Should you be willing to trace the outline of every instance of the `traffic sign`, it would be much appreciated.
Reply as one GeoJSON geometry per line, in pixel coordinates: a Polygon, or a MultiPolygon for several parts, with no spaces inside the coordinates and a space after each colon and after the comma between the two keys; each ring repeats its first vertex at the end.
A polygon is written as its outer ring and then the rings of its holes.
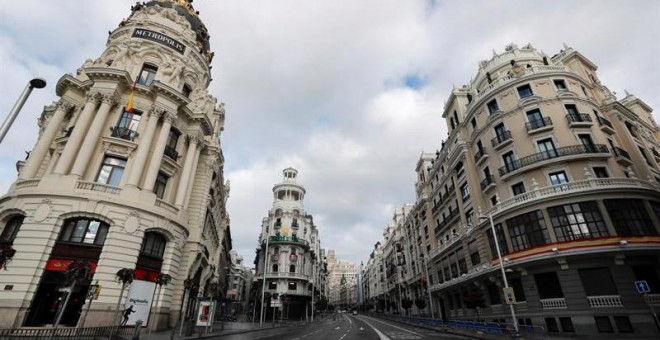
{"type": "Polygon", "coordinates": [[[505,287],[504,289],[503,287],[504,296],[506,304],[512,305],[516,304],[516,301],[514,292],[512,287],[505,287]]]}
{"type": "Polygon", "coordinates": [[[643,294],[648,293],[650,292],[650,288],[646,280],[642,280],[640,281],[636,281],[635,284],[638,293],[643,294]]]}

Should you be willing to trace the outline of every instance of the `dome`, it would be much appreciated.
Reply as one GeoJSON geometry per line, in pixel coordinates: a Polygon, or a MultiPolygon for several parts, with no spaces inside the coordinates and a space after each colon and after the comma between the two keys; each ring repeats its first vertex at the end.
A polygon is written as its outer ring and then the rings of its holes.
{"type": "MultiPolygon", "coordinates": [[[[194,11],[190,0],[181,0],[177,1],[163,0],[153,0],[142,4],[145,7],[159,6],[165,8],[174,8],[178,14],[184,17],[190,23],[191,27],[196,33],[196,40],[202,47],[202,53],[207,53],[210,49],[210,38],[208,31],[198,15],[198,12],[194,11]]],[[[134,11],[140,9],[140,6],[135,6],[138,8],[134,8],[134,11]]]]}

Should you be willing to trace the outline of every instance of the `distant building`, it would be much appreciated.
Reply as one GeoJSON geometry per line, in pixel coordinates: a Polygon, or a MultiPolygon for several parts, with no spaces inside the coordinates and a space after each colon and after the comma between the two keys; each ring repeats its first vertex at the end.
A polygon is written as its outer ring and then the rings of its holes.
{"type": "MultiPolygon", "coordinates": [[[[358,272],[355,264],[351,262],[343,260],[337,260],[335,254],[334,250],[330,249],[328,252],[328,276],[329,298],[329,303],[334,305],[345,304],[351,301],[347,292],[342,299],[341,291],[342,285],[341,286],[342,277],[345,281],[347,291],[350,291],[350,287],[355,286],[358,284],[357,278],[358,272]]],[[[357,297],[351,300],[355,303],[357,303],[357,297]]]]}

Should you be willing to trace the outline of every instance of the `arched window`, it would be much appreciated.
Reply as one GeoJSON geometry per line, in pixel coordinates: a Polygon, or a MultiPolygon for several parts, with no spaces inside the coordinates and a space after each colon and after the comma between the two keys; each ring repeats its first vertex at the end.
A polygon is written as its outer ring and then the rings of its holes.
{"type": "Polygon", "coordinates": [[[280,249],[279,247],[275,247],[273,253],[274,255],[278,255],[280,253],[280,249]]]}
{"type": "Polygon", "coordinates": [[[159,233],[153,232],[147,232],[144,237],[140,253],[142,255],[158,259],[162,259],[167,241],[165,237],[159,233]]]}
{"type": "Polygon", "coordinates": [[[291,251],[291,255],[296,255],[296,248],[293,248],[292,246],[291,251]]]}
{"type": "Polygon", "coordinates": [[[12,217],[6,224],[0,236],[0,244],[12,244],[24,220],[24,216],[20,215],[12,217]]]}
{"type": "Polygon", "coordinates": [[[278,272],[279,270],[279,268],[277,264],[274,264],[272,267],[272,272],[278,272]]]}
{"type": "Polygon", "coordinates": [[[291,273],[295,273],[295,269],[296,269],[295,265],[290,265],[289,272],[291,273]]]}
{"type": "Polygon", "coordinates": [[[103,246],[106,238],[109,226],[107,223],[97,220],[82,218],[66,219],[59,238],[59,242],[70,243],[78,243],[99,246],[103,246]]]}

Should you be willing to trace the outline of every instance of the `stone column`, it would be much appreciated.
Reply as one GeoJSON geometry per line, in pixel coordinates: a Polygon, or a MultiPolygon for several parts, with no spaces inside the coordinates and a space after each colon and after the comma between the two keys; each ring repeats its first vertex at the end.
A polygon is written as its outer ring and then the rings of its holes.
{"type": "Polygon", "coordinates": [[[117,98],[111,94],[102,94],[102,103],[94,117],[94,119],[81,146],[73,166],[71,173],[80,176],[84,174],[90,159],[95,149],[105,124],[108,114],[111,109],[117,102],[117,98]]]}
{"type": "Polygon", "coordinates": [[[172,122],[176,114],[170,112],[166,112],[163,117],[163,122],[149,165],[144,183],[143,189],[149,191],[153,190],[162,161],[172,122]]]}
{"type": "Polygon", "coordinates": [[[184,206],[183,204],[184,209],[187,209],[191,196],[197,169],[199,162],[200,155],[204,147],[203,142],[202,145],[198,145],[198,149],[197,149],[193,160],[193,164],[191,172],[191,176],[189,177],[189,181],[187,185],[187,188],[184,201],[184,206]]]}
{"type": "Polygon", "coordinates": [[[195,156],[199,140],[198,136],[188,135],[189,144],[186,155],[185,163],[179,180],[178,187],[176,193],[175,205],[181,208],[184,202],[187,191],[187,187],[190,181],[191,172],[193,167],[193,163],[195,156]]]}
{"type": "Polygon", "coordinates": [[[149,118],[145,132],[139,139],[139,145],[133,161],[126,185],[133,186],[138,186],[141,177],[143,173],[146,162],[159,119],[164,112],[162,109],[152,108],[149,114],[149,118]]]}
{"type": "Polygon", "coordinates": [[[56,109],[32,151],[23,170],[20,174],[19,179],[29,179],[34,177],[37,173],[43,162],[45,156],[48,152],[54,138],[59,130],[59,128],[67,113],[73,109],[73,105],[62,98],[56,105],[56,109]]]}
{"type": "Polygon", "coordinates": [[[68,174],[72,162],[77,153],[81,143],[87,132],[88,127],[93,117],[93,113],[101,99],[97,93],[88,92],[86,96],[87,101],[70,136],[54,170],[54,173],[65,175],[68,174]]]}

